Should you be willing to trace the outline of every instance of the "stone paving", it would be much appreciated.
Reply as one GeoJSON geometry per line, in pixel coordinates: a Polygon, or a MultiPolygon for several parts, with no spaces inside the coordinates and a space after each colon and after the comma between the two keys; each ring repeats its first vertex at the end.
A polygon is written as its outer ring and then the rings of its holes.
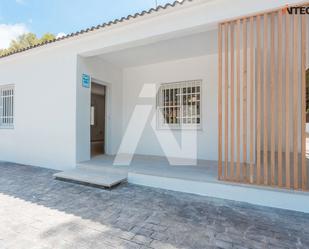
{"type": "Polygon", "coordinates": [[[140,249],[153,248],[163,249],[188,248],[204,249],[209,248],[290,248],[309,248],[309,215],[295,212],[259,207],[247,204],[204,197],[126,184],[121,185],[110,191],[54,180],[52,176],[55,171],[41,168],[7,163],[0,163],[0,249],[8,249],[37,249],[65,248],[84,249],[89,248],[112,249],[110,248],[127,249],[136,248],[140,249]]]}

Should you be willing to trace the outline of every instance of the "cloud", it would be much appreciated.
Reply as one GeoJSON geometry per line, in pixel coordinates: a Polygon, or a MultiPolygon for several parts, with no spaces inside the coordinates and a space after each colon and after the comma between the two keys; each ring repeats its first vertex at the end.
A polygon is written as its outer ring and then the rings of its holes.
{"type": "Polygon", "coordinates": [[[7,48],[9,47],[11,41],[14,40],[21,35],[25,33],[28,33],[29,31],[25,24],[21,23],[19,24],[0,24],[0,49],[7,48]]]}
{"type": "Polygon", "coordinates": [[[56,37],[57,39],[62,37],[65,36],[66,36],[66,34],[62,32],[61,32],[57,34],[56,37]]]}
{"type": "Polygon", "coordinates": [[[15,0],[17,4],[22,4],[22,5],[26,3],[25,0],[15,0]]]}

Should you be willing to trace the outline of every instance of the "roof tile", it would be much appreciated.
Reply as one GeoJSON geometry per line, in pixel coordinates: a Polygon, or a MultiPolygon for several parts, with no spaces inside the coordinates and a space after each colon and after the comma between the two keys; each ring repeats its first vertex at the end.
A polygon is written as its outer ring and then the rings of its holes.
{"type": "Polygon", "coordinates": [[[149,9],[148,11],[145,10],[141,12],[136,13],[133,15],[129,15],[120,19],[116,19],[96,26],[92,26],[91,28],[83,29],[79,31],[58,38],[45,42],[44,42],[31,46],[17,50],[13,51],[1,56],[0,57],[1,58],[7,57],[21,52],[39,47],[44,45],[73,37],[96,30],[120,23],[121,23],[128,20],[137,18],[141,16],[148,15],[154,12],[158,12],[166,9],[170,7],[174,7],[178,5],[182,5],[186,2],[190,2],[194,0],[177,0],[174,2],[165,4],[164,6],[160,5],[158,7],[149,9]]]}

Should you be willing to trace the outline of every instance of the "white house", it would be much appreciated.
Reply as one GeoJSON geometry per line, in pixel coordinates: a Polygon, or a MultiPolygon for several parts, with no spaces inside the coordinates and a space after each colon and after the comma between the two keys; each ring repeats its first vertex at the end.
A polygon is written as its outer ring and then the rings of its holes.
{"type": "Polygon", "coordinates": [[[56,40],[7,55],[0,58],[0,160],[61,170],[76,176],[76,180],[87,181],[105,176],[125,173],[129,182],[269,206],[309,212],[308,177],[305,142],[305,71],[308,66],[308,38],[309,28],[308,1],[290,0],[233,0],[183,0],[74,33],[56,40]],[[129,166],[117,166],[114,159],[122,164],[128,164],[132,153],[137,155],[129,166]]]}

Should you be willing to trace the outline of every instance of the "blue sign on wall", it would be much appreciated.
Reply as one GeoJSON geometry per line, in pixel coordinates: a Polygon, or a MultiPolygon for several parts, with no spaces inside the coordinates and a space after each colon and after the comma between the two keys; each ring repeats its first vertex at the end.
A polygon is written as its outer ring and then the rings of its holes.
{"type": "Polygon", "coordinates": [[[90,81],[90,76],[86,74],[82,74],[82,86],[86,88],[90,88],[90,84],[91,80],[90,81]]]}

